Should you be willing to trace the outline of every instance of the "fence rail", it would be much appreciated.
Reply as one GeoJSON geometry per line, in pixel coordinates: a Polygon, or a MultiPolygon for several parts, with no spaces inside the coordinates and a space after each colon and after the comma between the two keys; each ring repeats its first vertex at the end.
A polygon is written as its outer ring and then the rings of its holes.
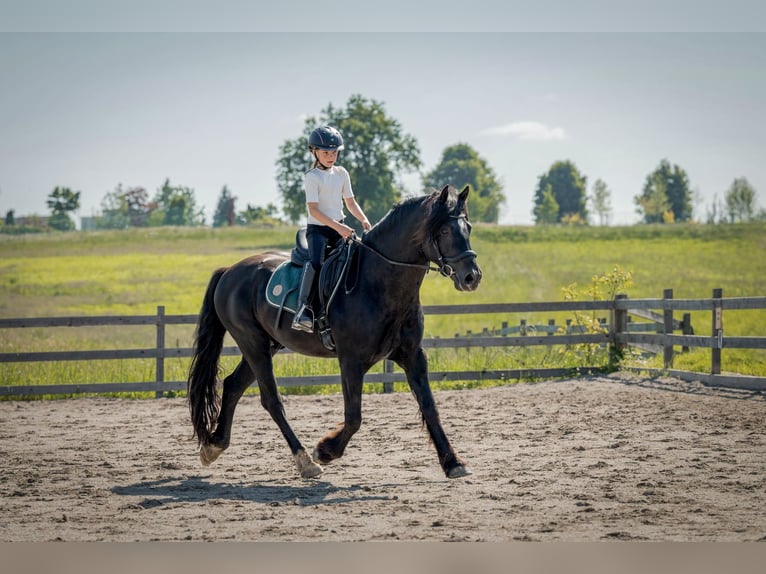
{"type": "MultiPolygon", "coordinates": [[[[453,338],[430,338],[422,340],[424,348],[476,348],[595,344],[608,346],[617,355],[629,346],[653,347],[664,352],[664,371],[671,372],[675,347],[711,348],[711,366],[709,374],[672,370],[673,375],[690,380],[701,380],[704,384],[761,390],[766,390],[766,377],[721,375],[721,350],[726,349],[766,349],[766,336],[723,336],[723,310],[766,309],[766,297],[723,298],[721,289],[714,289],[711,299],[674,299],[672,290],[666,289],[661,299],[628,299],[624,294],[608,301],[578,301],[424,306],[424,314],[431,315],[604,311],[610,314],[609,323],[602,323],[601,332],[582,333],[570,328],[563,333],[554,323],[540,327],[545,334],[539,335],[522,320],[519,331],[505,327],[496,334],[485,331],[480,335],[457,336],[453,338]],[[710,311],[712,336],[694,335],[687,314],[681,322],[673,316],[674,311],[710,311]],[[630,313],[653,322],[656,333],[636,332],[629,319],[630,313]],[[684,334],[675,334],[680,329],[684,334]]],[[[198,315],[166,315],[164,306],[158,306],[156,315],[118,316],[101,316],[0,319],[0,329],[102,326],[156,326],[155,346],[151,348],[130,349],[1,353],[0,363],[126,359],[155,359],[155,381],[139,382],[44,385],[0,385],[0,396],[28,396],[56,394],[152,391],[158,394],[186,389],[186,381],[165,381],[165,359],[192,357],[193,349],[166,347],[165,330],[168,325],[195,325],[198,315]]],[[[608,366],[583,365],[577,368],[487,370],[473,371],[431,371],[430,376],[432,381],[465,380],[503,380],[556,377],[603,372],[608,366]]],[[[394,373],[391,361],[385,361],[383,373],[367,373],[364,383],[383,383],[386,391],[392,390],[394,382],[406,382],[404,373],[394,373]]],[[[339,384],[339,375],[280,377],[280,386],[294,386],[339,384]]],[[[227,346],[222,349],[222,356],[240,355],[237,346],[227,346]]]]}

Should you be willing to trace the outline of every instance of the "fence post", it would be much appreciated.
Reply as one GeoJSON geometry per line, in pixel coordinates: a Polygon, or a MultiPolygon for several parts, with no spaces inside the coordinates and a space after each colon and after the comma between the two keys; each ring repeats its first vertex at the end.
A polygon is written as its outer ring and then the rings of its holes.
{"type": "MultiPolygon", "coordinates": [[[[393,373],[394,369],[394,363],[389,359],[385,359],[383,363],[384,369],[384,373],[393,373]]],[[[393,393],[394,389],[393,382],[387,381],[383,383],[383,392],[388,394],[389,393],[393,393]]]]}
{"type": "MultiPolygon", "coordinates": [[[[618,309],[615,304],[611,310],[610,331],[609,335],[610,345],[610,350],[609,355],[611,368],[616,368],[623,357],[623,353],[628,344],[618,341],[618,335],[627,331],[628,315],[627,308],[623,309],[618,309]]],[[[615,294],[615,302],[628,299],[627,294],[615,294]]]]}
{"type": "MultiPolygon", "coordinates": [[[[165,347],[165,306],[157,306],[157,313],[156,338],[156,382],[160,383],[164,383],[165,377],[164,369],[165,347]]],[[[155,398],[161,398],[164,394],[162,390],[157,390],[155,394],[155,398]]]]}
{"type": "MultiPolygon", "coordinates": [[[[673,308],[668,308],[666,304],[663,309],[663,333],[665,336],[673,334],[673,308]]],[[[666,342],[664,342],[664,368],[667,369],[672,367],[674,350],[673,345],[666,342]]],[[[663,299],[668,300],[673,300],[673,289],[664,289],[663,294],[663,299]]]]}
{"type": "MultiPolygon", "coordinates": [[[[555,319],[549,319],[548,322],[548,326],[551,327],[555,327],[556,322],[555,319]]],[[[555,333],[555,329],[548,329],[547,335],[552,337],[555,333]]]]}
{"type": "Polygon", "coordinates": [[[723,325],[722,312],[723,312],[721,299],[723,298],[722,288],[715,288],[712,294],[712,335],[718,339],[712,348],[711,357],[711,374],[721,374],[721,350],[723,343],[723,325]]]}
{"type": "MultiPolygon", "coordinates": [[[[694,333],[693,328],[691,324],[691,313],[684,313],[683,317],[682,326],[682,333],[685,335],[693,335],[694,333]]],[[[682,346],[682,353],[686,353],[690,350],[689,346],[684,345],[686,346],[682,346]]]]}

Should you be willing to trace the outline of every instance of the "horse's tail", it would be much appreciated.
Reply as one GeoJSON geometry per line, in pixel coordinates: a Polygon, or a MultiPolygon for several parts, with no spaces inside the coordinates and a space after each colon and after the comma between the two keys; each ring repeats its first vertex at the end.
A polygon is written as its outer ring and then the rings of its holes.
{"type": "Polygon", "coordinates": [[[208,442],[214,430],[220,407],[220,398],[217,391],[217,386],[219,371],[219,360],[226,331],[215,310],[214,303],[214,293],[220,279],[226,268],[216,270],[211,278],[203,300],[195,336],[194,352],[192,356],[187,384],[188,403],[195,435],[200,445],[208,442]]]}

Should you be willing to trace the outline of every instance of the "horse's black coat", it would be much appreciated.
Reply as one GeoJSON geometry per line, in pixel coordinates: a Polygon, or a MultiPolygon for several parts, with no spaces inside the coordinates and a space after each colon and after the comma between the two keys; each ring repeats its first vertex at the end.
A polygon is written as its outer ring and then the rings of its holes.
{"type": "Polygon", "coordinates": [[[349,440],[360,427],[363,376],[376,362],[389,357],[403,369],[447,477],[466,475],[464,464],[455,453],[443,430],[428,381],[427,360],[421,345],[424,323],[419,290],[430,263],[437,263],[459,291],[474,291],[481,281],[481,273],[470,245],[470,224],[467,218],[467,187],[459,194],[449,185],[439,192],[401,202],[364,236],[359,261],[358,283],[352,292],[339,294],[329,305],[328,319],[337,344],[335,352],[327,351],[317,335],[290,329],[292,315],[286,312],[276,325],[277,310],[266,301],[265,289],[272,272],[288,255],[271,252],[255,255],[214,273],[202,303],[188,385],[189,403],[195,434],[203,448],[207,445],[221,451],[229,446],[234,409],[243,392],[257,380],[262,403],[282,432],[294,456],[304,449],[287,421],[277,389],[271,357],[284,346],[300,354],[338,358],[345,409],[344,423],[319,441],[313,456],[318,464],[341,457],[349,440]],[[230,333],[242,352],[243,360],[223,381],[223,393],[219,400],[216,388],[218,362],[226,330],[230,333]]]}

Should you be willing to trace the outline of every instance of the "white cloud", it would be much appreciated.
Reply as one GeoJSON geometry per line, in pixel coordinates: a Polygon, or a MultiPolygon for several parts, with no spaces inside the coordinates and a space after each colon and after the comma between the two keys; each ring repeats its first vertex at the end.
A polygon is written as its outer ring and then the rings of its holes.
{"type": "Polygon", "coordinates": [[[512,136],[520,140],[545,141],[563,140],[567,138],[566,134],[563,128],[559,127],[550,127],[539,122],[531,121],[521,121],[484,129],[479,133],[482,135],[512,136]]]}

